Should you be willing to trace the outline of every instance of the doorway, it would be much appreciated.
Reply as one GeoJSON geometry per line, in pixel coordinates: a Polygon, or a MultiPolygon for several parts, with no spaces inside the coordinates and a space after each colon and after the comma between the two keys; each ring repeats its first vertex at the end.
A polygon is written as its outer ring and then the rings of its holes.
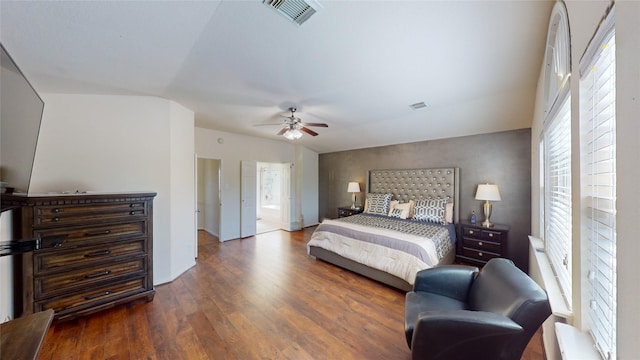
{"type": "Polygon", "coordinates": [[[257,167],[258,180],[256,183],[256,205],[256,233],[259,234],[280,229],[282,222],[283,196],[282,192],[284,185],[283,164],[258,162],[257,167]]]}
{"type": "Polygon", "coordinates": [[[219,238],[220,232],[220,216],[221,202],[220,191],[221,169],[221,160],[217,159],[197,158],[197,166],[196,170],[197,174],[196,201],[196,214],[197,230],[204,230],[214,236],[219,238]]]}

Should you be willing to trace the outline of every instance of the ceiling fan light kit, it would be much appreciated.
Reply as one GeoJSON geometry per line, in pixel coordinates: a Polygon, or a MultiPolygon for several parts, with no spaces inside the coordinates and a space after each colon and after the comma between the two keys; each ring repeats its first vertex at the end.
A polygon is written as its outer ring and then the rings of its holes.
{"type": "Polygon", "coordinates": [[[286,131],[283,135],[285,137],[290,140],[295,140],[301,138],[303,134],[300,130],[293,128],[295,129],[290,129],[286,131]]]}
{"type": "MultiPolygon", "coordinates": [[[[276,135],[282,135],[286,138],[290,140],[295,140],[301,138],[304,132],[312,136],[317,136],[318,133],[306,127],[308,126],[323,127],[328,127],[328,125],[324,123],[305,123],[299,118],[294,115],[297,109],[294,107],[290,107],[289,110],[291,113],[291,115],[286,117],[286,120],[282,123],[283,127],[276,135]]],[[[268,125],[278,125],[276,124],[257,124],[253,126],[268,125]]]]}

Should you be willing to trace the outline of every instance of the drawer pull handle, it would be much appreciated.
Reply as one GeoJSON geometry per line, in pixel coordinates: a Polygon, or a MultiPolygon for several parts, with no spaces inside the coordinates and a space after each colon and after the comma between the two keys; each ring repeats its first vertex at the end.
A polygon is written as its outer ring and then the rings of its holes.
{"type": "Polygon", "coordinates": [[[493,233],[489,233],[488,235],[489,237],[493,237],[495,235],[493,233]]]}
{"type": "Polygon", "coordinates": [[[474,232],[475,231],[471,230],[470,229],[469,234],[474,234],[474,232]]]}
{"type": "Polygon", "coordinates": [[[112,252],[109,250],[103,250],[105,251],[100,251],[92,253],[85,254],[84,257],[88,257],[86,258],[92,257],[96,257],[106,255],[108,255],[112,252]]]}
{"type": "Polygon", "coordinates": [[[482,257],[483,255],[482,251],[481,253],[480,251],[478,254],[479,257],[482,257]]]}
{"type": "Polygon", "coordinates": [[[107,270],[105,271],[104,271],[92,274],[85,275],[85,279],[90,279],[99,277],[103,276],[108,275],[111,273],[111,270],[107,270]]]}
{"type": "Polygon", "coordinates": [[[90,300],[104,296],[106,296],[112,294],[112,292],[110,291],[104,291],[104,292],[92,295],[87,296],[86,295],[85,300],[90,300]]]}
{"type": "Polygon", "coordinates": [[[136,204],[132,204],[134,203],[130,204],[130,206],[131,208],[136,207],[136,204]]]}
{"type": "Polygon", "coordinates": [[[85,236],[89,236],[106,235],[111,233],[111,231],[109,230],[105,230],[103,231],[89,232],[85,233],[85,236]]]}
{"type": "Polygon", "coordinates": [[[478,244],[479,246],[483,246],[483,242],[479,242],[478,244]]]}
{"type": "Polygon", "coordinates": [[[55,223],[56,222],[60,221],[60,218],[59,217],[55,217],[52,219],[55,223]]]}
{"type": "Polygon", "coordinates": [[[53,210],[54,213],[59,213],[60,211],[60,209],[58,208],[56,208],[54,209],[53,210]]]}
{"type": "Polygon", "coordinates": [[[136,213],[136,211],[130,211],[130,215],[135,215],[136,213]]]}

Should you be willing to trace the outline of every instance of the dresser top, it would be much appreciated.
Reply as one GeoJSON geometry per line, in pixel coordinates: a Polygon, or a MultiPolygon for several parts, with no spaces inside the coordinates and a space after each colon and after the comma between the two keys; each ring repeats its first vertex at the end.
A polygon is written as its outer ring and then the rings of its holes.
{"type": "Polygon", "coordinates": [[[77,192],[72,193],[58,193],[36,194],[22,194],[18,193],[10,194],[0,194],[0,198],[2,203],[2,211],[15,207],[33,205],[69,203],[67,204],[82,203],[87,203],[111,201],[126,201],[138,199],[146,199],[155,197],[158,194],[155,192],[77,192]]]}

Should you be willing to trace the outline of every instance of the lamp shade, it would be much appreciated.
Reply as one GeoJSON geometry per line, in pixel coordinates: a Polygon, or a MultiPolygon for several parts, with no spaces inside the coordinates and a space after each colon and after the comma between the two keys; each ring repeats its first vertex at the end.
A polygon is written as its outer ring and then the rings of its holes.
{"type": "Polygon", "coordinates": [[[349,182],[348,186],[348,190],[347,191],[351,193],[358,192],[360,192],[359,182],[349,182]]]}
{"type": "Polygon", "coordinates": [[[494,184],[478,184],[477,191],[475,197],[476,200],[500,201],[501,199],[499,191],[498,186],[494,184]]]}

